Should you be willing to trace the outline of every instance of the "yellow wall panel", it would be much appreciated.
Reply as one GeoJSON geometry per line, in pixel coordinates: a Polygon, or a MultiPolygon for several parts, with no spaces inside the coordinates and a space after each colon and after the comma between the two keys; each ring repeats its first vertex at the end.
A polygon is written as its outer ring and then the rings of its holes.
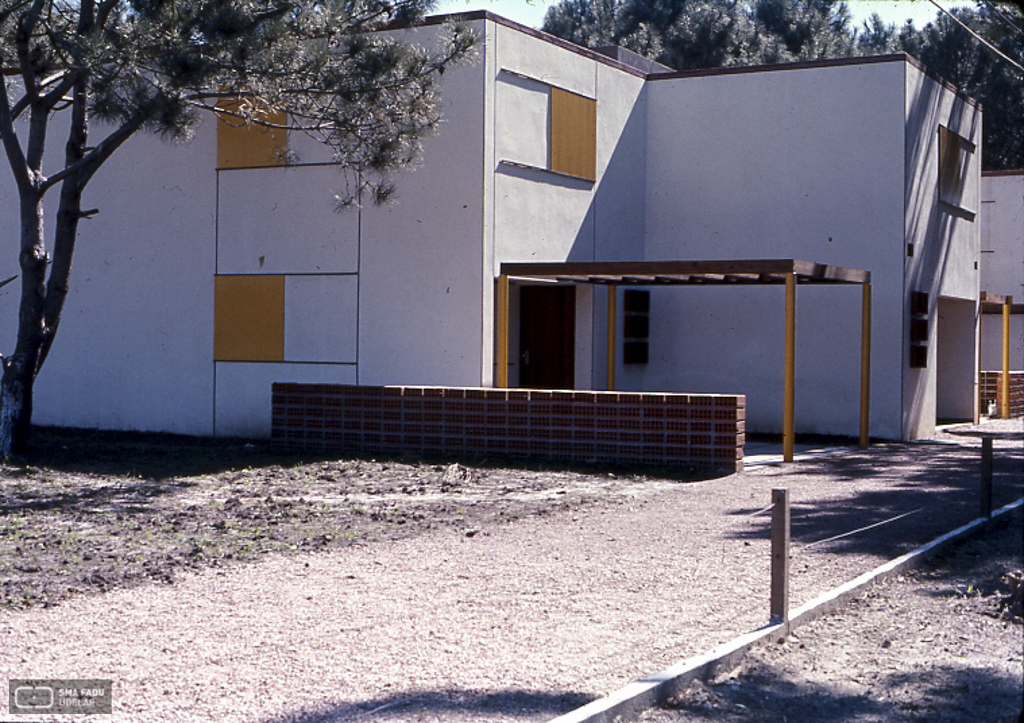
{"type": "MultiPolygon", "coordinates": [[[[217,126],[217,167],[221,169],[285,165],[286,130],[282,128],[273,128],[256,123],[246,124],[242,119],[226,114],[219,114],[217,126]]],[[[271,111],[262,116],[261,120],[274,125],[284,125],[288,119],[284,111],[271,111]]],[[[221,100],[219,107],[229,110],[238,105],[236,100],[221,100]]]]}
{"type": "Polygon", "coordinates": [[[550,166],[551,170],[590,180],[596,180],[596,100],[556,88],[551,88],[550,95],[551,106],[550,125],[550,166]]]}
{"type": "Polygon", "coordinates": [[[284,276],[244,275],[215,276],[214,347],[214,361],[284,361],[284,276]]]}

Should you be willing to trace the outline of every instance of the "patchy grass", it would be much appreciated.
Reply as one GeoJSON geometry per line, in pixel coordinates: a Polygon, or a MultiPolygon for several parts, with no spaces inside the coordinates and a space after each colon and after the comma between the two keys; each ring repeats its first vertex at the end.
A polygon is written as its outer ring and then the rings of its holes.
{"type": "Polygon", "coordinates": [[[409,536],[443,526],[470,535],[489,524],[602,501],[619,502],[678,482],[681,477],[564,469],[499,467],[478,460],[471,466],[446,461],[313,458],[279,452],[267,444],[152,434],[109,433],[45,428],[36,430],[28,457],[0,463],[0,607],[52,606],[72,595],[149,582],[172,582],[181,571],[256,561],[264,555],[319,550],[409,536]]]}

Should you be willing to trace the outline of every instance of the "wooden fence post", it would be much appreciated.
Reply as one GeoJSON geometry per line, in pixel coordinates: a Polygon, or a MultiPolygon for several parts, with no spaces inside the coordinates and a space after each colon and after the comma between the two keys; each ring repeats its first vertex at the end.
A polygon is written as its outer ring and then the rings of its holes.
{"type": "Polygon", "coordinates": [[[790,513],[788,489],[772,489],[771,564],[771,590],[770,613],[772,623],[781,623],[788,622],[789,616],[789,558],[790,536],[790,513]]]}

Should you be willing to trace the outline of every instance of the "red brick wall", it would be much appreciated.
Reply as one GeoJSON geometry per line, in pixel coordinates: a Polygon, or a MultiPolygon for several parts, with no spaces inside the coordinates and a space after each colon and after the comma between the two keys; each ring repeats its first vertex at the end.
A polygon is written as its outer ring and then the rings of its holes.
{"type": "MultiPolygon", "coordinates": [[[[988,403],[996,402],[996,414],[1000,413],[1002,402],[1001,371],[981,371],[980,376],[981,414],[987,413],[988,403]]],[[[1010,371],[1010,414],[1014,417],[1024,415],[1024,371],[1010,371]]]]}
{"type": "Polygon", "coordinates": [[[525,457],[564,461],[706,467],[731,471],[742,470],[745,433],[745,396],[433,387],[385,387],[274,383],[272,439],[286,446],[319,450],[342,449],[365,453],[396,452],[492,455],[496,457],[525,457]]]}

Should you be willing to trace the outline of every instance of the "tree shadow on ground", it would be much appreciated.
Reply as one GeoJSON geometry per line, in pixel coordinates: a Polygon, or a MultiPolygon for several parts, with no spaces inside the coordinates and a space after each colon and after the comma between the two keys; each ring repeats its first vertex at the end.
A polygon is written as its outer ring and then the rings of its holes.
{"type": "Polygon", "coordinates": [[[288,453],[265,440],[196,437],[166,433],[132,432],[51,427],[35,427],[30,441],[28,453],[22,459],[12,460],[22,465],[43,467],[60,471],[98,475],[124,476],[154,481],[221,473],[232,470],[276,465],[287,466],[327,459],[324,455],[288,453]]]}
{"type": "MultiPolygon", "coordinates": [[[[779,482],[778,487],[791,488],[791,539],[795,550],[831,553],[865,553],[892,558],[981,516],[981,465],[979,448],[940,444],[880,445],[867,450],[851,450],[804,462],[758,471],[779,482]],[[808,499],[800,497],[800,479],[804,476],[827,475],[834,480],[835,496],[808,499]],[[884,489],[867,487],[879,481],[887,483],[884,489]]],[[[1024,488],[1024,451],[999,449],[993,463],[993,508],[997,508],[1020,497],[1024,488]]],[[[771,526],[771,510],[750,507],[731,511],[733,517],[749,517],[752,523],[731,535],[739,539],[769,539],[771,526]]]]}
{"type": "Polygon", "coordinates": [[[449,712],[457,711],[462,718],[470,717],[484,721],[502,718],[547,720],[589,703],[594,697],[567,691],[563,693],[510,689],[496,691],[490,690],[455,689],[401,693],[358,702],[338,704],[321,709],[291,713],[269,719],[264,723],[339,723],[352,720],[367,721],[381,721],[430,720],[449,712]]]}
{"type": "Polygon", "coordinates": [[[685,715],[678,720],[727,722],[742,721],[809,723],[855,721],[935,721],[973,723],[980,721],[1016,721],[1021,709],[1021,690],[1019,677],[999,675],[983,668],[939,666],[907,672],[883,674],[866,679],[836,681],[826,684],[805,681],[772,664],[757,660],[738,678],[712,684],[695,683],[665,705],[665,710],[685,715]]]}
{"type": "Polygon", "coordinates": [[[156,481],[216,474],[249,468],[272,467],[293,467],[307,464],[344,460],[367,460],[410,465],[448,465],[454,463],[481,469],[500,469],[505,468],[601,475],[612,473],[622,476],[635,475],[686,482],[720,477],[728,473],[711,468],[573,463],[510,457],[470,455],[388,454],[356,454],[344,450],[320,451],[289,449],[267,440],[198,437],[165,433],[131,432],[50,427],[35,427],[29,450],[23,459],[14,460],[23,470],[34,465],[64,472],[133,477],[156,481]]]}

